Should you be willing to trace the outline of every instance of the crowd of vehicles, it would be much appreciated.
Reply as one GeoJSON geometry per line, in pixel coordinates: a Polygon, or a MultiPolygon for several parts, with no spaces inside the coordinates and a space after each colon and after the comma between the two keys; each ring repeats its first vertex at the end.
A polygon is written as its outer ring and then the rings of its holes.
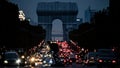
{"type": "Polygon", "coordinates": [[[91,65],[95,65],[99,68],[101,68],[102,65],[111,65],[113,66],[119,63],[118,58],[117,60],[116,52],[115,52],[111,49],[98,49],[95,51],[90,51],[86,50],[88,51],[81,49],[82,50],[78,53],[77,53],[70,47],[68,43],[64,42],[60,44],[56,43],[59,49],[60,50],[56,53],[51,49],[49,44],[43,43],[39,45],[37,46],[39,47],[35,47],[31,49],[26,52],[26,51],[19,52],[15,50],[8,50],[7,52],[7,50],[0,54],[0,65],[13,65],[22,66],[20,65],[25,66],[25,65],[38,66],[47,67],[56,66],[61,66],[72,65],[74,63],[78,64],[91,65]]]}
{"type": "Polygon", "coordinates": [[[5,56],[6,52],[15,52],[17,55],[19,59],[18,61],[20,62],[16,62],[19,63],[14,65],[19,65],[20,67],[20,65],[24,66],[26,65],[37,66],[39,65],[44,67],[49,66],[62,66],[69,65],[75,62],[77,63],[81,63],[80,55],[75,53],[70,47],[67,42],[63,42],[64,44],[57,45],[59,44],[55,43],[58,47],[59,48],[58,52],[53,52],[55,51],[51,49],[49,44],[47,43],[43,43],[45,42],[41,43],[37,46],[34,47],[28,50],[24,51],[23,50],[19,51],[19,49],[11,49],[3,51],[4,52],[0,54],[3,54],[1,55],[0,56],[2,56],[2,58],[0,58],[1,62],[0,63],[2,65],[8,65],[13,64],[7,61],[4,61],[5,56]]]}

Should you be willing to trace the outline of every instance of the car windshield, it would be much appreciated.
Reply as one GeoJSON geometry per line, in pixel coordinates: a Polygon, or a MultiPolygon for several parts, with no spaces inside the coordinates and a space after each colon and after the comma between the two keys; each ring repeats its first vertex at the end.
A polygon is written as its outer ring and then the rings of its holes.
{"type": "Polygon", "coordinates": [[[98,49],[99,56],[102,57],[115,57],[115,53],[110,49],[100,49],[99,51],[98,49]]]}
{"type": "Polygon", "coordinates": [[[94,52],[90,52],[89,55],[89,56],[93,56],[93,57],[97,55],[98,54],[94,52]]]}
{"type": "Polygon", "coordinates": [[[114,57],[116,56],[112,53],[107,54],[101,53],[103,54],[99,54],[99,57],[114,57]]]}
{"type": "Polygon", "coordinates": [[[6,55],[5,53],[5,58],[18,58],[18,55],[15,53],[7,53],[6,55]]]}

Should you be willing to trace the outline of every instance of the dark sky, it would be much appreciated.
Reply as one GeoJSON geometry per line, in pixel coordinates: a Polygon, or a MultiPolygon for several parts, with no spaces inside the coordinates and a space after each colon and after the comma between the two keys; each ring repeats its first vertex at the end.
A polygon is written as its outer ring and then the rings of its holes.
{"type": "Polygon", "coordinates": [[[11,1],[16,4],[17,4],[20,10],[24,10],[22,11],[24,12],[26,17],[29,18],[30,18],[35,22],[30,24],[37,24],[38,21],[37,18],[36,10],[38,2],[50,2],[59,1],[62,2],[60,1],[65,2],[76,2],[78,6],[78,10],[79,8],[78,12],[79,10],[77,18],[78,17],[79,18],[83,18],[84,21],[84,11],[89,7],[87,6],[91,6],[91,9],[98,10],[100,10],[109,6],[109,0],[9,0],[11,1]]]}

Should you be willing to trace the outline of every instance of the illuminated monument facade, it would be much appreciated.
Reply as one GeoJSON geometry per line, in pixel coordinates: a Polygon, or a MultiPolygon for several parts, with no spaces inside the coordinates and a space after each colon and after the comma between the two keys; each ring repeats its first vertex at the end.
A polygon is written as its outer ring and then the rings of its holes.
{"type": "MultiPolygon", "coordinates": [[[[70,2],[42,2],[38,3],[37,7],[38,23],[39,25],[43,27],[46,31],[46,39],[44,40],[48,41],[52,40],[53,41],[57,39],[55,38],[62,38],[58,40],[62,41],[66,41],[64,40],[68,41],[69,40],[68,33],[70,31],[77,28],[78,24],[77,20],[76,22],[78,12],[78,8],[76,3],[70,2]],[[63,33],[56,33],[52,32],[52,24],[53,26],[52,22],[57,19],[58,21],[58,19],[61,20],[62,24],[63,33]],[[53,39],[54,38],[56,39],[53,39]]],[[[58,27],[57,29],[59,29],[58,27]]]]}

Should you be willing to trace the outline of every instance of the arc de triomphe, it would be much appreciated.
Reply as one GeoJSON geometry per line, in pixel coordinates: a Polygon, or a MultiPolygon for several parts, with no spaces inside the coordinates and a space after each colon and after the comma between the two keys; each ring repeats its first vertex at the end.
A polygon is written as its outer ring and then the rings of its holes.
{"type": "Polygon", "coordinates": [[[59,41],[66,41],[64,40],[68,41],[69,40],[68,33],[69,31],[77,28],[78,24],[76,21],[78,12],[78,8],[76,3],[72,2],[40,2],[39,4],[38,2],[37,8],[38,22],[38,24],[42,26],[46,31],[46,39],[44,40],[48,41],[52,40],[52,36],[57,37],[63,37],[63,39],[59,41]],[[62,21],[63,31],[63,35],[60,34],[52,35],[52,21],[56,19],[58,19],[62,21]]]}

